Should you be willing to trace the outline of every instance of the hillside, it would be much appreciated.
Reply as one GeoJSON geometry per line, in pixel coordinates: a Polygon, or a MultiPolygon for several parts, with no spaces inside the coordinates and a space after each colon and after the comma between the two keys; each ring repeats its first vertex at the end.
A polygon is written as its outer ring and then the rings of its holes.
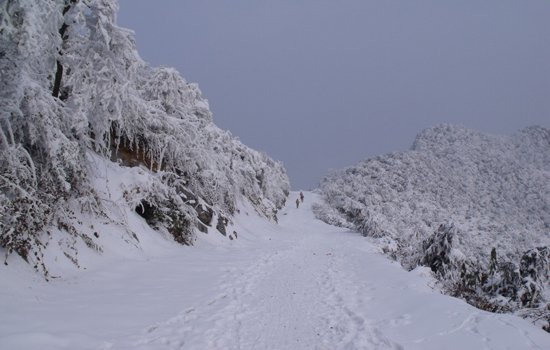
{"type": "Polygon", "coordinates": [[[306,192],[304,203],[297,209],[291,200],[281,211],[278,225],[266,220],[247,204],[240,205],[234,220],[239,239],[226,243],[220,235],[208,235],[208,240],[199,240],[195,247],[175,247],[154,234],[150,235],[148,256],[107,259],[102,266],[95,266],[74,276],[55,279],[48,283],[37,278],[28,266],[19,262],[10,267],[0,266],[1,293],[0,306],[0,349],[56,350],[65,349],[139,350],[204,349],[317,349],[363,349],[382,350],[545,349],[550,348],[550,336],[538,327],[514,315],[489,313],[475,308],[460,300],[442,294],[435,288],[431,270],[420,267],[409,273],[385,257],[376,246],[355,232],[327,225],[315,219],[310,207],[320,200],[317,195],[306,192]]]}
{"type": "Polygon", "coordinates": [[[163,236],[183,244],[194,244],[198,232],[218,231],[230,239],[237,238],[230,225],[239,201],[247,201],[264,217],[275,220],[288,195],[289,181],[283,166],[264,154],[248,148],[228,132],[220,129],[214,124],[207,100],[203,98],[197,85],[186,81],[174,69],[150,67],[139,57],[131,31],[116,26],[117,1],[108,0],[71,1],[65,0],[25,1],[15,0],[0,3],[0,213],[0,250],[7,259],[14,252],[48,277],[50,269],[65,259],[78,266],[81,249],[90,249],[101,254],[106,248],[103,227],[113,224],[120,228],[120,239],[139,249],[140,243],[127,217],[140,215],[163,236]]]}
{"type": "Polygon", "coordinates": [[[320,189],[326,204],[316,208],[317,216],[328,222],[356,229],[366,236],[375,237],[389,254],[400,261],[405,268],[412,269],[419,265],[429,266],[436,273],[444,288],[450,293],[464,298],[474,305],[493,311],[527,310],[531,313],[543,312],[549,300],[550,202],[550,130],[539,127],[526,128],[510,136],[494,136],[452,125],[442,125],[420,132],[410,151],[389,154],[366,160],[357,165],[331,174],[322,181],[320,189]]]}

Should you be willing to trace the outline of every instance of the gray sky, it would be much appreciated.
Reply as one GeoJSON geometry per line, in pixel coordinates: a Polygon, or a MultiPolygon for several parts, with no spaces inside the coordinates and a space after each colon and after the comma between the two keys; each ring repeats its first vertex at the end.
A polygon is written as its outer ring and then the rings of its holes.
{"type": "Polygon", "coordinates": [[[312,189],[329,170],[352,165],[365,158],[384,153],[408,149],[421,129],[440,123],[453,123],[493,133],[508,134],[520,128],[537,124],[550,128],[550,0],[376,0],[161,0],[120,0],[118,23],[135,31],[139,53],[149,64],[176,67],[188,81],[198,82],[204,96],[209,100],[216,125],[229,130],[246,144],[282,161],[287,169],[294,189],[312,189]]]}

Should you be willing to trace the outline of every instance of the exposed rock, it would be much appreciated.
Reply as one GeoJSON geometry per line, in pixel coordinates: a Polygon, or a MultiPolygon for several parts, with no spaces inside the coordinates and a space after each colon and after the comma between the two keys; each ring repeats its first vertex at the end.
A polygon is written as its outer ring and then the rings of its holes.
{"type": "Polygon", "coordinates": [[[225,217],[221,215],[218,216],[218,221],[216,227],[216,228],[222,235],[227,236],[226,228],[229,222],[229,220],[225,217]]]}
{"type": "Polygon", "coordinates": [[[200,204],[194,207],[197,213],[197,216],[200,222],[206,226],[210,226],[211,224],[214,213],[214,210],[210,207],[206,205],[202,204],[200,204]]]}

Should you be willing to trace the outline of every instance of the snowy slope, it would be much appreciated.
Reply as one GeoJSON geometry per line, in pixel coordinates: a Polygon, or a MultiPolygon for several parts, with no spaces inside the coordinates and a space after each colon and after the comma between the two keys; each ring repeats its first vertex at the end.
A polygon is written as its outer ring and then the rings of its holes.
{"type": "Polygon", "coordinates": [[[320,189],[328,206],[318,207],[317,215],[328,222],[358,229],[365,235],[379,238],[385,249],[410,270],[419,264],[432,268],[450,293],[464,297],[474,304],[487,309],[505,311],[527,308],[544,308],[548,300],[548,287],[550,246],[550,130],[539,127],[526,128],[510,136],[494,136],[452,125],[441,125],[423,131],[417,137],[410,151],[388,154],[364,161],[356,166],[336,172],[323,180],[320,189]]]}
{"type": "Polygon", "coordinates": [[[131,245],[141,245],[134,237],[135,233],[118,217],[120,212],[138,211],[150,225],[181,244],[193,244],[198,231],[217,231],[233,240],[228,225],[239,201],[245,199],[266,218],[276,219],[278,209],[283,206],[289,191],[289,181],[282,164],[246,146],[230,133],[216,127],[207,101],[196,84],[188,82],[174,69],[150,66],[139,57],[132,31],[116,26],[117,0],[68,1],[62,0],[15,0],[0,2],[0,252],[4,255],[17,254],[46,276],[57,267],[57,261],[49,258],[49,251],[59,245],[65,257],[78,266],[83,266],[79,257],[82,249],[106,250],[101,234],[92,226],[104,221],[121,225],[131,245]],[[116,167],[110,161],[121,165],[108,181],[117,184],[117,191],[124,187],[123,197],[113,204],[100,169],[116,167]]]}
{"type": "Polygon", "coordinates": [[[284,209],[278,226],[258,216],[249,205],[243,204],[235,221],[240,239],[230,242],[217,240],[218,235],[210,235],[193,248],[155,243],[147,246],[157,248],[123,260],[116,257],[79,275],[57,279],[46,284],[26,264],[0,268],[0,349],[152,349],[423,349],[549,349],[549,335],[527,321],[511,315],[493,314],[476,309],[461,300],[443,295],[431,287],[435,283],[428,268],[407,272],[383,255],[377,247],[356,233],[324,224],[314,218],[310,205],[319,198],[306,192],[305,203],[297,210],[293,203],[284,209]]]}

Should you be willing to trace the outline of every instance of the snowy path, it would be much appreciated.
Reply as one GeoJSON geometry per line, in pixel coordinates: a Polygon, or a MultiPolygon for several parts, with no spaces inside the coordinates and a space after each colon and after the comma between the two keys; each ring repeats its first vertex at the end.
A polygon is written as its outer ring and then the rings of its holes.
{"type": "Polygon", "coordinates": [[[0,349],[309,349],[550,349],[550,335],[525,321],[510,315],[495,315],[475,309],[459,300],[444,296],[429,287],[431,281],[424,271],[407,272],[381,254],[364,237],[322,223],[314,219],[309,206],[316,196],[308,193],[305,204],[298,209],[291,206],[283,210],[278,227],[264,222],[252,216],[241,215],[236,221],[242,232],[231,247],[204,244],[178,255],[172,255],[150,261],[115,267],[111,270],[91,272],[69,284],[66,280],[62,293],[56,286],[46,285],[38,288],[42,295],[39,309],[20,304],[33,293],[18,297],[2,295],[2,307],[7,306],[6,297],[14,299],[16,315],[0,315],[0,349]],[[71,317],[80,310],[84,317],[71,317]],[[49,317],[52,323],[44,322],[49,317]]]}

